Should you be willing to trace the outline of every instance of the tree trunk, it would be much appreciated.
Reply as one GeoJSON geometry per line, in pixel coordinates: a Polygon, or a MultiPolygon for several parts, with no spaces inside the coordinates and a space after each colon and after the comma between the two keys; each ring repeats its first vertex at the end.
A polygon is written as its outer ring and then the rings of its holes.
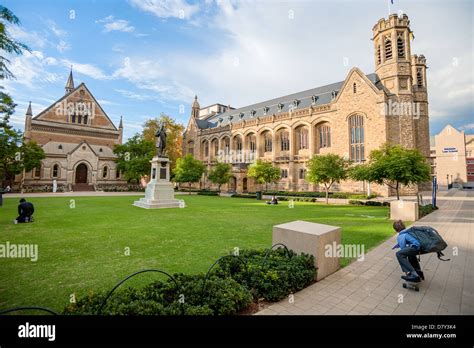
{"type": "Polygon", "coordinates": [[[396,185],[396,190],[397,200],[401,199],[400,198],[399,193],[399,183],[397,180],[396,185]]]}
{"type": "Polygon", "coordinates": [[[325,186],[326,196],[326,204],[330,204],[328,202],[329,195],[328,197],[329,193],[329,187],[325,186]]]}
{"type": "Polygon", "coordinates": [[[192,183],[191,182],[189,183],[188,194],[191,195],[192,183]]]}

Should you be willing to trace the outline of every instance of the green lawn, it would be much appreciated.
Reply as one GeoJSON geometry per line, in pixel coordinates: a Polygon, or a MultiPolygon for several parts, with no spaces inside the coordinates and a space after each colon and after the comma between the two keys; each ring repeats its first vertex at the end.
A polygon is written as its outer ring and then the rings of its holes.
{"type": "MultiPolygon", "coordinates": [[[[129,274],[142,269],[157,268],[172,273],[179,272],[188,273],[205,272],[217,258],[236,248],[268,248],[271,244],[272,225],[299,219],[341,226],[343,244],[363,243],[366,251],[392,235],[391,223],[387,219],[388,208],[382,207],[328,206],[321,204],[296,202],[295,207],[291,210],[285,202],[277,206],[269,206],[251,199],[225,198],[188,195],[180,197],[186,201],[187,209],[144,210],[131,205],[137,197],[127,196],[105,197],[57,197],[31,198],[36,210],[34,223],[13,225],[12,221],[16,215],[17,199],[7,198],[0,210],[0,243],[38,244],[39,258],[36,263],[26,259],[0,258],[0,310],[16,306],[39,305],[61,311],[68,302],[71,294],[83,295],[90,291],[111,289],[117,282],[129,274]],[[125,256],[125,248],[130,248],[131,256],[125,256]],[[75,200],[75,208],[70,208],[71,199],[75,200]]],[[[161,276],[156,274],[146,274],[130,280],[130,284],[142,284],[161,276]]],[[[343,259],[343,266],[351,260],[343,259]]]]}

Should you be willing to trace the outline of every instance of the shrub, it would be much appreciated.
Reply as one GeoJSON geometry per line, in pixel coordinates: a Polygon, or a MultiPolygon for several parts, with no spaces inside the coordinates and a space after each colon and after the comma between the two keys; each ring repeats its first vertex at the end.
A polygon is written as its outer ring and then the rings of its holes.
{"type": "Polygon", "coordinates": [[[309,255],[297,255],[291,250],[288,256],[283,248],[271,251],[264,264],[265,250],[240,250],[240,256],[246,263],[246,267],[236,258],[226,258],[222,260],[216,270],[216,274],[220,276],[228,276],[233,278],[239,282],[245,284],[252,292],[255,298],[263,298],[270,301],[276,301],[285,297],[289,294],[302,289],[314,281],[316,272],[314,265],[314,257],[309,255]]]}
{"type": "Polygon", "coordinates": [[[217,191],[201,191],[197,192],[197,195],[212,196],[218,196],[219,194],[219,192],[217,191]]]}
{"type": "MultiPolygon", "coordinates": [[[[248,289],[231,278],[224,278],[210,277],[206,282],[204,292],[202,290],[205,275],[193,275],[175,274],[175,278],[180,287],[176,287],[174,281],[155,281],[141,288],[130,288],[120,289],[113,293],[102,310],[102,314],[117,315],[231,315],[249,306],[252,301],[252,295],[248,289]]],[[[97,294],[90,294],[80,299],[75,303],[70,305],[64,310],[63,314],[79,314],[96,315],[106,295],[102,292],[97,294]]]]}
{"type": "Polygon", "coordinates": [[[419,216],[420,218],[425,216],[429,214],[438,209],[437,207],[433,207],[433,205],[431,204],[426,204],[428,205],[419,206],[419,216]]]}
{"type": "MultiPolygon", "coordinates": [[[[139,288],[127,287],[117,289],[108,300],[102,310],[101,314],[108,315],[233,315],[238,313],[249,306],[254,299],[262,298],[272,301],[276,301],[285,297],[289,294],[302,289],[314,281],[316,272],[313,256],[303,254],[298,255],[292,251],[287,252],[283,249],[271,250],[265,260],[266,250],[242,250],[239,257],[231,257],[223,258],[216,266],[204,284],[205,276],[201,274],[192,275],[178,274],[173,275],[177,285],[170,279],[155,281],[139,288]]],[[[91,293],[78,299],[64,309],[63,314],[96,315],[108,293],[103,292],[91,293]]]]}
{"type": "Polygon", "coordinates": [[[234,194],[230,197],[237,198],[246,198],[255,199],[258,197],[254,194],[234,194]]]}

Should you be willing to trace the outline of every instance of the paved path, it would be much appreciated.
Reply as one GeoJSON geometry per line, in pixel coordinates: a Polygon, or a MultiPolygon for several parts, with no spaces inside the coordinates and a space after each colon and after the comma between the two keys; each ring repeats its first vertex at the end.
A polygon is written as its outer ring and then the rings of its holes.
{"type": "MultiPolygon", "coordinates": [[[[338,314],[342,315],[413,314],[474,314],[474,201],[469,200],[448,200],[439,202],[440,209],[418,221],[416,225],[430,225],[437,229],[449,244],[444,253],[452,260],[447,262],[439,261],[434,253],[421,256],[421,265],[425,275],[425,281],[421,283],[419,292],[402,288],[401,271],[391,247],[395,244],[395,236],[369,252],[361,262],[356,261],[335,273],[295,294],[293,303],[285,299],[262,310],[256,315],[281,315],[300,314],[307,315],[338,314]],[[453,255],[453,247],[457,247],[458,255],[453,255]]],[[[459,192],[457,196],[462,197],[465,193],[459,192]]]]}

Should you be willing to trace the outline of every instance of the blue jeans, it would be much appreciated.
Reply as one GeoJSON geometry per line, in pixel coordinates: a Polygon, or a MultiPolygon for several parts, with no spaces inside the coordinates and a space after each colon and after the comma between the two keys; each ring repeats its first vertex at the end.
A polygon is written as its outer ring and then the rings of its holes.
{"type": "Polygon", "coordinates": [[[406,247],[396,252],[396,256],[399,263],[403,272],[408,272],[413,273],[421,270],[421,268],[417,258],[418,253],[419,255],[419,250],[413,247],[406,247]]]}

